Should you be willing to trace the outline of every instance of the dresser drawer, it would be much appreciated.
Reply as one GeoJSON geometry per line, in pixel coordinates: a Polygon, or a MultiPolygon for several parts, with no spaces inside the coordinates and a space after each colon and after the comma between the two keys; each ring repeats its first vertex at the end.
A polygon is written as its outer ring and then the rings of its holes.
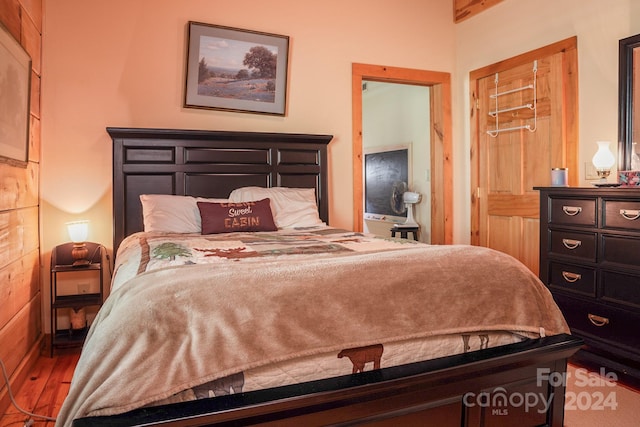
{"type": "Polygon", "coordinates": [[[549,282],[548,286],[554,289],[596,297],[596,275],[594,269],[588,267],[562,263],[554,262],[550,262],[549,282]]]}
{"type": "Polygon", "coordinates": [[[596,233],[582,233],[554,230],[550,230],[550,252],[554,254],[579,258],[595,262],[596,260],[596,233]]]}
{"type": "Polygon", "coordinates": [[[640,335],[637,331],[638,324],[640,324],[640,315],[591,302],[571,298],[559,295],[554,295],[555,299],[570,327],[572,333],[579,335],[584,334],[605,340],[611,343],[640,353],[640,335]]]}
{"type": "Polygon", "coordinates": [[[596,226],[596,199],[586,199],[560,198],[550,197],[550,213],[549,222],[553,224],[596,226]]]}
{"type": "Polygon", "coordinates": [[[621,236],[602,234],[602,257],[601,261],[619,264],[625,264],[633,267],[640,268],[640,238],[628,236],[621,236]]]}
{"type": "MultiPolygon", "coordinates": [[[[640,277],[636,275],[604,270],[601,274],[602,292],[602,299],[614,302],[635,310],[640,309],[640,277]]],[[[639,324],[634,326],[638,328],[639,324]]]]}
{"type": "Polygon", "coordinates": [[[640,200],[613,200],[603,199],[604,209],[603,228],[609,228],[626,229],[636,231],[640,231],[640,200]]]}

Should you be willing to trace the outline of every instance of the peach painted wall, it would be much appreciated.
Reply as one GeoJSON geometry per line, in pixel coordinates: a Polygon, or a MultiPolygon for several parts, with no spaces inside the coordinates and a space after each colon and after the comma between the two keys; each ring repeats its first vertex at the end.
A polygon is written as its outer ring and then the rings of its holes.
{"type": "Polygon", "coordinates": [[[452,3],[440,0],[403,0],[399,2],[384,0],[324,0],[320,2],[293,0],[245,0],[241,2],[214,0],[121,0],[97,1],[75,0],[45,0],[44,15],[42,108],[41,225],[43,265],[47,265],[51,247],[68,240],[63,223],[76,219],[89,219],[91,223],[89,239],[111,248],[112,235],[111,190],[111,141],[105,130],[106,126],[180,128],[334,134],[334,139],[330,145],[330,221],[333,226],[350,227],[352,223],[352,190],[349,184],[352,180],[351,119],[351,64],[355,62],[448,72],[454,70],[454,28],[452,3]],[[289,76],[287,114],[281,117],[183,108],[186,25],[191,20],[290,36],[289,76]]]}

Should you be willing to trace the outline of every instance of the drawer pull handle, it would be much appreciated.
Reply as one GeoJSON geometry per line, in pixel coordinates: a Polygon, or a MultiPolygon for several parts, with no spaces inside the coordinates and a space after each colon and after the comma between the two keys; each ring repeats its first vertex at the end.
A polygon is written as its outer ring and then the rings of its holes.
{"type": "Polygon", "coordinates": [[[640,210],[631,210],[621,209],[619,212],[622,217],[628,220],[635,220],[639,218],[640,216],[640,210]]]}
{"type": "Polygon", "coordinates": [[[609,319],[601,316],[595,315],[590,313],[589,312],[588,317],[591,323],[596,326],[601,327],[606,325],[609,324],[609,319]]]}
{"type": "Polygon", "coordinates": [[[573,283],[581,279],[581,275],[579,274],[566,271],[563,271],[562,274],[563,278],[568,282],[573,283]]]}
{"type": "Polygon", "coordinates": [[[562,210],[563,208],[564,213],[570,216],[574,216],[578,214],[582,211],[582,208],[580,207],[567,206],[563,206],[562,210]]]}
{"type": "Polygon", "coordinates": [[[581,245],[581,241],[580,240],[566,239],[562,239],[562,242],[565,247],[571,250],[575,249],[581,245]]]}

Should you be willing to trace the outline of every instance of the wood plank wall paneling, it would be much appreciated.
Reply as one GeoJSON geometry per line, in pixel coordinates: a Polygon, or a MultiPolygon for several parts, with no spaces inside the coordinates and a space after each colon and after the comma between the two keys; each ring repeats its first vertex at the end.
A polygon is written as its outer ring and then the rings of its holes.
{"type": "Polygon", "coordinates": [[[454,0],[454,22],[458,23],[475,15],[501,2],[503,0],[454,0]]]}
{"type": "MultiPolygon", "coordinates": [[[[25,207],[38,206],[39,166],[36,162],[29,162],[26,168],[16,167],[6,164],[0,164],[0,214],[10,210],[25,207]]],[[[0,241],[0,245],[4,244],[0,241]]],[[[4,264],[0,264],[0,268],[4,264]]]]}
{"type": "MultiPolygon", "coordinates": [[[[0,0],[0,22],[25,49],[32,59],[30,107],[29,160],[26,166],[16,166],[11,163],[0,161],[0,354],[10,377],[13,391],[18,389],[26,379],[29,370],[39,355],[43,338],[42,321],[42,294],[40,274],[39,204],[40,124],[40,97],[42,26],[42,0],[0,0]]],[[[10,402],[4,381],[0,381],[0,414],[4,413],[10,402]]]]}

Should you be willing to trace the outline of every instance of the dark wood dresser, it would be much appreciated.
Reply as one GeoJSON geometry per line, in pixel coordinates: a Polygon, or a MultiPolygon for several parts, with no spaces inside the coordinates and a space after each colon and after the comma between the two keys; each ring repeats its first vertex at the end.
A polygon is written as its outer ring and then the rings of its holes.
{"type": "Polygon", "coordinates": [[[540,192],[540,278],[551,290],[569,325],[573,334],[582,338],[586,344],[575,357],[577,362],[617,373],[621,380],[636,385],[640,383],[640,189],[622,188],[536,187],[540,192]]]}

